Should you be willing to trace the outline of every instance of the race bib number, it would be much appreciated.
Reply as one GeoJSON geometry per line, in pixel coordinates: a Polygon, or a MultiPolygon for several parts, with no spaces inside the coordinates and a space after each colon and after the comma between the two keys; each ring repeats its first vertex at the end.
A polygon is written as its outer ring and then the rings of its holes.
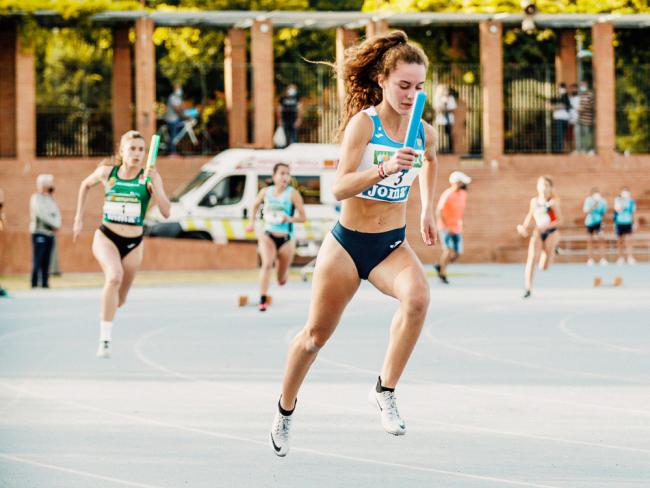
{"type": "Polygon", "coordinates": [[[103,213],[106,219],[112,222],[128,224],[135,224],[140,217],[141,211],[141,203],[138,201],[110,201],[104,203],[103,213]]]}
{"type": "Polygon", "coordinates": [[[283,223],[285,214],[283,207],[272,203],[267,203],[264,210],[264,220],[267,224],[274,225],[279,225],[283,223]]]}
{"type": "Polygon", "coordinates": [[[273,210],[265,212],[265,222],[272,225],[278,225],[283,223],[284,216],[284,212],[282,211],[276,211],[273,210]]]}
{"type": "MultiPolygon", "coordinates": [[[[373,156],[373,164],[377,165],[381,162],[388,162],[395,152],[393,151],[379,150],[375,150],[373,156]]],[[[419,150],[415,150],[417,154],[416,158],[413,164],[413,168],[422,168],[422,163],[423,151],[419,150]]]]}

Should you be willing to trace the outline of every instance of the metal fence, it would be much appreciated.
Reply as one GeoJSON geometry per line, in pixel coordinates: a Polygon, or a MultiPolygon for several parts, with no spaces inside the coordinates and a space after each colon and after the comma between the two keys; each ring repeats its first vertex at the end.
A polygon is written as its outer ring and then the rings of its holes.
{"type": "Polygon", "coordinates": [[[110,29],[99,29],[83,33],[74,29],[63,28],[59,29],[41,29],[35,37],[36,68],[36,153],[41,157],[97,156],[111,154],[113,137],[111,109],[112,53],[110,29]]]}
{"type": "Polygon", "coordinates": [[[635,65],[617,69],[616,74],[616,137],[617,149],[624,153],[650,153],[650,65],[635,65]]]}
{"type": "Polygon", "coordinates": [[[112,115],[110,111],[90,110],[77,110],[58,107],[38,107],[36,122],[36,152],[39,157],[64,157],[87,156],[99,156],[111,154],[113,150],[112,131],[112,115]]]}
{"type": "Polygon", "coordinates": [[[161,138],[161,154],[168,154],[174,145],[177,152],[182,155],[207,155],[214,154],[228,147],[228,129],[224,82],[224,68],[222,64],[198,64],[192,67],[190,76],[183,86],[183,124],[172,145],[170,128],[165,119],[168,97],[171,93],[171,87],[166,94],[159,88],[157,111],[157,130],[161,138]]]}
{"type": "MultiPolygon", "coordinates": [[[[61,104],[37,103],[37,156],[94,156],[111,154],[113,141],[110,105],[110,66],[101,71],[100,86],[89,87],[83,83],[78,84],[78,92],[61,99],[61,104]],[[96,94],[106,92],[101,101],[96,94]]],[[[571,132],[566,135],[561,150],[557,150],[558,129],[553,122],[553,99],[555,95],[555,74],[553,65],[528,66],[508,65],[504,71],[504,97],[505,153],[537,153],[568,152],[574,148],[571,132]]],[[[455,154],[480,155],[482,151],[482,100],[479,65],[432,65],[425,88],[431,105],[424,117],[435,123],[436,86],[447,85],[455,97],[457,106],[454,114],[455,126],[449,133],[442,124],[437,126],[440,153],[451,153],[450,132],[453,136],[455,154]]],[[[185,105],[188,119],[195,119],[195,123],[183,134],[176,145],[181,154],[214,154],[228,146],[228,128],[224,89],[224,71],[222,65],[196,66],[185,87],[185,105]]],[[[278,98],[289,83],[297,83],[303,108],[303,122],[298,131],[299,142],[322,143],[332,142],[338,125],[340,114],[335,77],[330,67],[318,64],[295,63],[275,65],[275,88],[278,98]]],[[[616,103],[617,145],[620,152],[650,153],[650,64],[618,69],[616,75],[616,103]]],[[[159,94],[158,115],[158,129],[164,140],[167,128],[164,119],[167,98],[159,94]]],[[[251,107],[249,106],[249,137],[253,141],[251,107]]],[[[92,80],[88,73],[81,73],[82,77],[92,80]]],[[[590,66],[584,68],[588,79],[590,66]]],[[[249,87],[252,70],[249,66],[249,87]]]]}
{"type": "Polygon", "coordinates": [[[435,124],[438,134],[438,153],[457,153],[463,155],[480,155],[482,151],[482,103],[480,77],[480,66],[476,64],[453,64],[451,65],[433,65],[427,78],[431,80],[425,87],[432,110],[428,120],[435,123],[437,119],[440,123],[444,120],[441,113],[436,114],[435,106],[439,106],[436,100],[436,94],[440,85],[447,86],[455,101],[456,108],[453,112],[453,124],[447,124],[439,123],[435,124]]]}
{"type": "Polygon", "coordinates": [[[297,132],[298,142],[315,143],[330,143],[334,141],[335,133],[338,126],[340,114],[337,92],[337,83],[332,68],[326,65],[309,63],[305,62],[294,64],[275,64],[275,85],[276,95],[278,99],[282,96],[290,83],[296,83],[302,106],[303,120],[297,132]]]}
{"type": "Polygon", "coordinates": [[[525,67],[509,65],[504,68],[504,111],[505,153],[543,153],[552,151],[553,124],[550,102],[555,93],[554,84],[554,67],[549,65],[529,66],[525,67]]]}
{"type": "MultiPolygon", "coordinates": [[[[551,65],[528,66],[508,65],[504,71],[504,149],[506,153],[566,153],[576,150],[585,152],[594,150],[593,141],[596,126],[591,125],[580,128],[580,123],[575,124],[575,118],[571,122],[561,119],[554,120],[554,112],[557,108],[557,89],[555,79],[555,68],[551,65]]],[[[580,70],[582,78],[591,86],[592,68],[591,63],[583,63],[580,70]]],[[[576,108],[573,117],[578,117],[576,108]]]]}
{"type": "MultiPolygon", "coordinates": [[[[303,108],[303,122],[298,131],[298,142],[325,143],[332,142],[340,119],[340,108],[338,103],[337,82],[332,69],[327,65],[303,63],[305,64],[280,64],[275,66],[276,94],[280,97],[289,83],[297,84],[303,108]]],[[[463,154],[480,154],[482,150],[482,104],[480,88],[480,71],[478,65],[437,65],[432,67],[427,78],[430,82],[425,86],[431,106],[433,106],[436,88],[440,84],[445,84],[450,88],[456,100],[455,121],[460,128],[457,132],[455,152],[463,154]]],[[[437,126],[440,152],[450,152],[451,144],[443,126],[437,126]]],[[[434,121],[433,109],[431,107],[425,117],[430,121],[434,121]]]]}

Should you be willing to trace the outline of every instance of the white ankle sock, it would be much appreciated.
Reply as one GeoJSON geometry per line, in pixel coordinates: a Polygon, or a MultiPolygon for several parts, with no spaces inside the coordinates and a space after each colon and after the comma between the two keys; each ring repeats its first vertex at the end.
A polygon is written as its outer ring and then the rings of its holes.
{"type": "Polygon", "coordinates": [[[100,321],[100,340],[103,341],[111,341],[112,339],[112,334],[113,322],[107,321],[100,321]]]}

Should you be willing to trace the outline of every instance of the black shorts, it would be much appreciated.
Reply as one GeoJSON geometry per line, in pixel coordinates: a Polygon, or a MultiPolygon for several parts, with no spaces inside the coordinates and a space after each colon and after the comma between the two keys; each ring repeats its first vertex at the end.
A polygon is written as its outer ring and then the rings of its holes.
{"type": "Polygon", "coordinates": [[[599,223],[595,224],[586,226],[586,229],[589,234],[594,235],[592,234],[597,234],[601,232],[601,227],[602,223],[599,223]]]}
{"type": "Polygon", "coordinates": [[[278,237],[267,231],[266,230],[265,234],[270,237],[275,245],[277,251],[278,250],[279,250],[283,245],[291,240],[291,235],[289,234],[284,235],[280,237],[278,237]]]}
{"type": "Polygon", "coordinates": [[[542,242],[545,242],[550,235],[557,231],[557,228],[553,227],[552,227],[550,228],[549,228],[544,231],[540,232],[540,235],[542,242]]]}
{"type": "Polygon", "coordinates": [[[376,233],[369,233],[359,232],[345,228],[338,221],[332,230],[332,234],[351,257],[356,267],[359,277],[364,280],[368,279],[370,272],[405,241],[405,226],[403,227],[384,232],[376,233]]]}
{"type": "Polygon", "coordinates": [[[143,241],[143,236],[133,237],[124,237],[114,232],[104,225],[102,224],[99,229],[117,248],[121,258],[122,259],[137,247],[143,241]]]}
{"type": "Polygon", "coordinates": [[[632,224],[617,224],[616,223],[615,228],[616,235],[620,237],[621,236],[625,235],[632,234],[632,224]]]}

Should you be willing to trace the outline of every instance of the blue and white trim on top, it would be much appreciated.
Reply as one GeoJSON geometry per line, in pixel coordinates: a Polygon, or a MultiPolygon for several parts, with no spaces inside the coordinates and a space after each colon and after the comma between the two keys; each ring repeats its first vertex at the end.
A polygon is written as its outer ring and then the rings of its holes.
{"type": "MultiPolygon", "coordinates": [[[[411,170],[404,170],[387,178],[358,194],[356,196],[360,198],[395,203],[406,202],[411,187],[422,165],[422,159],[425,146],[424,124],[420,122],[415,150],[420,153],[411,170]]],[[[375,166],[382,162],[388,161],[399,148],[403,147],[404,143],[392,140],[386,133],[374,106],[362,111],[373,121],[373,135],[362,156],[358,171],[363,171],[375,166]]]]}

